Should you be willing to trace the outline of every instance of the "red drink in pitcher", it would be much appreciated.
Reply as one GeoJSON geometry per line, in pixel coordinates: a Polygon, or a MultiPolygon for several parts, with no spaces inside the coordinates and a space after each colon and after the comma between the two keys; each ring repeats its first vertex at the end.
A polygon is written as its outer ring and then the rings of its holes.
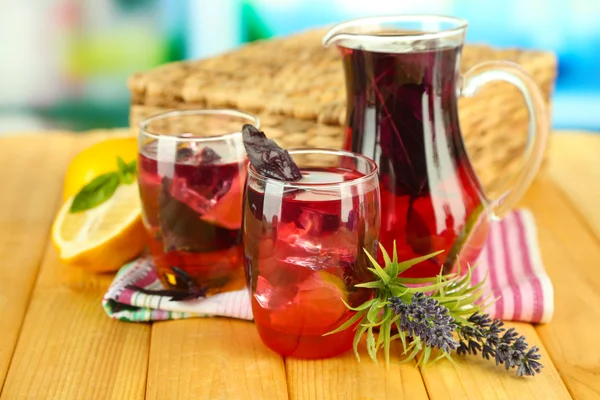
{"type": "MultiPolygon", "coordinates": [[[[256,326],[263,342],[270,348],[281,355],[302,358],[323,358],[343,353],[351,348],[354,332],[350,329],[332,335],[322,336],[341,325],[354,314],[345,305],[357,306],[369,298],[370,291],[353,287],[359,283],[367,281],[373,276],[367,269],[370,265],[363,248],[375,255],[377,233],[379,226],[379,196],[376,175],[365,170],[369,164],[365,161],[362,172],[339,167],[316,168],[299,165],[303,176],[301,180],[291,183],[260,178],[256,173],[250,172],[246,194],[244,217],[244,243],[247,260],[248,283],[252,293],[251,301],[256,326]]],[[[293,158],[297,153],[290,151],[293,158]]]]}
{"type": "MultiPolygon", "coordinates": [[[[458,125],[456,85],[460,47],[442,47],[437,49],[394,53],[347,48],[343,50],[344,64],[351,83],[348,87],[352,96],[348,117],[348,128],[345,147],[374,159],[379,167],[382,215],[380,242],[390,253],[395,240],[400,259],[409,259],[444,249],[442,254],[405,272],[405,276],[435,276],[444,266],[444,272],[449,272],[463,246],[464,242],[483,211],[481,190],[466,153],[458,125]],[[372,120],[369,114],[374,108],[378,111],[372,120]]],[[[469,257],[463,251],[461,261],[473,263],[485,240],[486,230],[479,230],[480,238],[472,242],[469,257]]]]}
{"type": "Polygon", "coordinates": [[[458,261],[464,266],[475,262],[486,240],[488,223],[491,216],[500,217],[514,206],[530,183],[539,167],[547,135],[547,119],[540,90],[533,81],[518,65],[496,61],[477,64],[461,78],[460,71],[461,56],[467,24],[465,20],[448,16],[426,15],[391,15],[379,17],[368,17],[343,22],[333,27],[322,40],[325,46],[334,45],[339,49],[346,80],[347,108],[345,149],[373,158],[379,168],[382,219],[380,241],[390,253],[395,240],[399,258],[405,260],[443,250],[441,254],[406,271],[405,275],[410,277],[431,276],[450,272],[458,261]],[[473,96],[486,83],[500,80],[515,84],[526,100],[530,118],[527,156],[511,187],[497,201],[487,200],[469,159],[459,125],[458,96],[473,96]]]}

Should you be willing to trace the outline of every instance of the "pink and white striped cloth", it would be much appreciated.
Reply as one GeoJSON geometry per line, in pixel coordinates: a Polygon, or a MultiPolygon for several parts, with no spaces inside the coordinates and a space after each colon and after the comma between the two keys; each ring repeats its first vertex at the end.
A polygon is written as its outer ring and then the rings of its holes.
{"type": "MultiPolygon", "coordinates": [[[[499,298],[487,311],[491,317],[507,320],[537,323],[545,323],[551,320],[554,309],[552,284],[543,266],[538,245],[536,227],[531,213],[526,210],[518,210],[510,213],[501,221],[491,223],[487,241],[478,261],[480,265],[473,271],[472,284],[482,281],[487,268],[488,272],[484,295],[499,298]]],[[[248,294],[246,290],[224,293],[207,298],[188,301],[171,301],[166,297],[145,294],[127,287],[131,285],[150,290],[163,289],[162,285],[155,272],[151,260],[146,256],[128,264],[120,270],[103,299],[103,307],[111,318],[129,321],[148,321],[211,316],[220,316],[251,320],[252,313],[248,294]]]]}
{"type": "Polygon", "coordinates": [[[484,297],[490,295],[494,298],[500,298],[487,311],[492,317],[507,320],[537,323],[546,323],[551,320],[554,310],[554,295],[552,283],[543,266],[537,236],[537,229],[532,215],[529,211],[522,209],[507,214],[501,221],[496,221],[491,223],[486,243],[478,260],[482,268],[476,267],[473,271],[472,283],[476,284],[482,280],[487,269],[488,275],[484,291],[484,297]]]}

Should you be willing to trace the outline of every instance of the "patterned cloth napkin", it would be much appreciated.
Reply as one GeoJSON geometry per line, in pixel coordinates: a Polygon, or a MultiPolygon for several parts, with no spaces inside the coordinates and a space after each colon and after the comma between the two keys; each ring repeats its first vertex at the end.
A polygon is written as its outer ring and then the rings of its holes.
{"type": "MultiPolygon", "coordinates": [[[[554,311],[553,292],[552,284],[544,268],[540,255],[536,228],[532,215],[526,210],[518,210],[510,213],[500,221],[492,222],[486,244],[478,261],[481,265],[473,271],[472,283],[476,284],[484,277],[487,267],[488,273],[484,296],[490,295],[494,298],[500,298],[487,311],[491,317],[507,320],[543,323],[550,322],[554,311]]],[[[150,257],[142,257],[124,266],[120,270],[103,299],[103,306],[106,312],[111,318],[133,322],[175,319],[194,317],[219,316],[253,320],[249,297],[246,290],[225,293],[190,301],[172,301],[167,297],[146,294],[126,287],[131,285],[149,290],[164,289],[155,272],[150,257]]]]}

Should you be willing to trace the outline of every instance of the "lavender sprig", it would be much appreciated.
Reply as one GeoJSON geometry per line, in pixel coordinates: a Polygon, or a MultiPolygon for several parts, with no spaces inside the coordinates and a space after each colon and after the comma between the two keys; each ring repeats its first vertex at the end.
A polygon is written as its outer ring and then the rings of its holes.
{"type": "Polygon", "coordinates": [[[506,369],[517,368],[517,376],[532,376],[541,372],[542,364],[537,361],[542,358],[536,345],[528,349],[528,345],[524,336],[519,336],[514,328],[506,329],[503,322],[499,320],[492,321],[488,314],[475,313],[468,318],[469,324],[457,324],[457,331],[459,338],[459,345],[457,351],[458,355],[470,354],[477,355],[478,350],[486,360],[495,359],[496,365],[504,364],[506,369]]]}
{"type": "Polygon", "coordinates": [[[390,362],[390,342],[399,339],[402,343],[405,357],[404,362],[416,359],[417,366],[426,366],[429,361],[436,362],[444,357],[453,362],[451,354],[454,350],[460,355],[481,353],[484,359],[494,359],[497,365],[503,364],[506,369],[517,368],[517,376],[529,376],[541,372],[539,349],[534,346],[529,349],[525,337],[520,335],[512,328],[505,330],[502,320],[494,320],[480,311],[488,305],[487,299],[482,299],[483,287],[487,276],[477,285],[471,286],[471,268],[463,277],[458,270],[457,274],[441,275],[431,278],[406,278],[399,276],[402,272],[423,261],[436,256],[439,252],[398,263],[395,242],[392,260],[381,245],[385,266],[381,266],[369,253],[365,251],[373,266],[369,269],[377,279],[354,286],[373,290],[373,297],[357,307],[346,306],[356,314],[328,335],[350,328],[355,329],[354,352],[359,361],[358,344],[365,333],[367,351],[371,359],[377,363],[377,353],[382,347],[388,366],[390,362]],[[392,335],[394,326],[398,332],[392,335]],[[434,351],[438,352],[437,357],[433,357],[434,351]]]}

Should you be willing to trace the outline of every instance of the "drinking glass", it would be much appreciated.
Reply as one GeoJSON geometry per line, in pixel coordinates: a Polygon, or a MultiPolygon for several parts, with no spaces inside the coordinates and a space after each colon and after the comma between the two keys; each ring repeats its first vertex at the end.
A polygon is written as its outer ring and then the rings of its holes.
{"type": "Polygon", "coordinates": [[[369,299],[371,291],[353,286],[373,279],[365,252],[376,255],[380,220],[379,201],[379,186],[376,164],[369,158],[343,150],[311,149],[295,149],[288,151],[302,172],[302,179],[295,182],[285,182],[265,177],[250,164],[245,192],[243,219],[244,245],[247,278],[255,324],[264,344],[281,355],[299,358],[326,358],[345,352],[352,347],[354,332],[350,329],[331,335],[323,335],[338,327],[355,314],[344,305],[356,306],[369,299]]]}
{"type": "Polygon", "coordinates": [[[142,204],[143,220],[148,236],[149,249],[159,278],[167,289],[184,292],[196,291],[209,295],[244,288],[243,255],[241,243],[242,197],[246,177],[247,161],[241,134],[242,125],[247,123],[259,127],[259,119],[252,115],[233,110],[188,110],[169,112],[154,116],[141,122],[139,139],[138,182],[142,204]]]}

